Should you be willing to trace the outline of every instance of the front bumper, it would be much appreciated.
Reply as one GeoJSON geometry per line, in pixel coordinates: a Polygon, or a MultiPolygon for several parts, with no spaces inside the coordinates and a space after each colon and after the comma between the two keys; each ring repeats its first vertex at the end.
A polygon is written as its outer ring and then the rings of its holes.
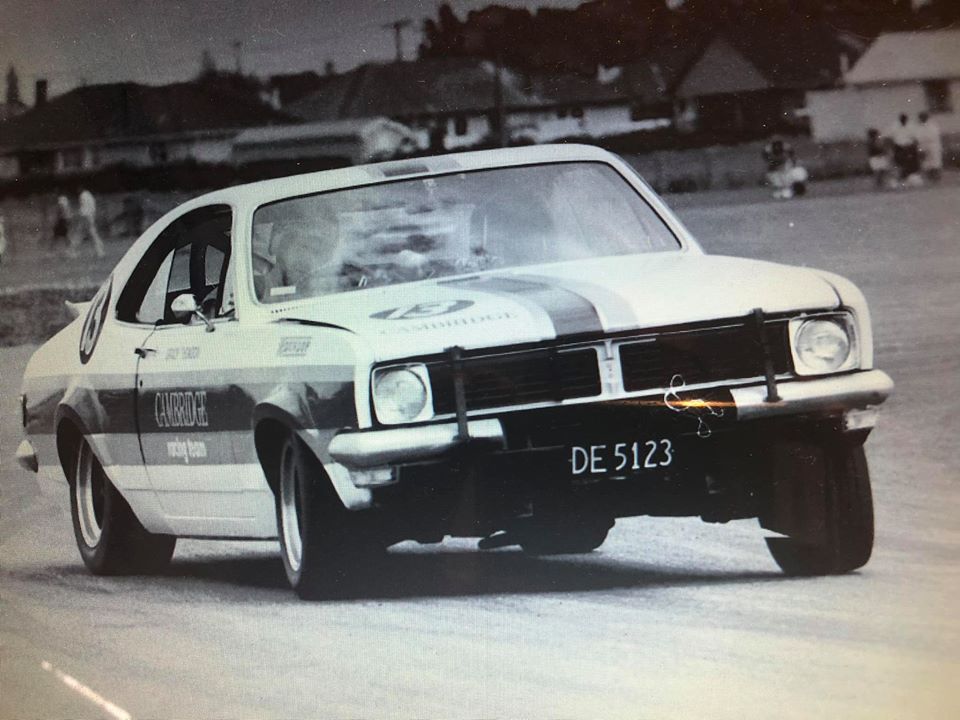
{"type": "MultiPolygon", "coordinates": [[[[840,416],[847,412],[880,405],[892,393],[893,381],[881,370],[870,370],[835,377],[779,382],[777,388],[780,399],[775,402],[767,402],[767,389],[763,384],[729,389],[734,419],[738,422],[807,415],[840,416]]],[[[465,444],[465,439],[460,436],[456,421],[417,427],[395,428],[341,433],[334,437],[329,447],[331,458],[349,468],[368,468],[430,460],[446,455],[465,444]]],[[[472,446],[489,446],[490,450],[504,449],[508,438],[500,419],[488,418],[471,420],[467,423],[469,440],[472,446]]],[[[628,400],[644,402],[642,396],[628,400]]],[[[868,429],[861,422],[857,430],[868,429]]]]}

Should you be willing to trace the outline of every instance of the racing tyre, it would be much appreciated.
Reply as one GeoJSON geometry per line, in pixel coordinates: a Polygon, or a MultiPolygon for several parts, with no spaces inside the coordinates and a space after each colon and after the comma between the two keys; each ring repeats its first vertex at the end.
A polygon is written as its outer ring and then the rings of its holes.
{"type": "Polygon", "coordinates": [[[357,577],[357,572],[375,553],[378,548],[358,531],[349,512],[344,507],[325,478],[322,466],[297,437],[288,434],[281,448],[276,504],[277,522],[282,558],[288,581],[299,597],[306,599],[319,599],[349,592],[357,577]]]}
{"type": "Polygon", "coordinates": [[[612,519],[601,517],[581,518],[574,516],[560,518],[555,516],[544,520],[536,520],[521,533],[520,545],[525,554],[536,555],[585,554],[591,552],[602,545],[614,523],[612,519]]]}
{"type": "Polygon", "coordinates": [[[176,540],[174,536],[152,534],[146,530],[136,517],[127,502],[111,483],[88,443],[82,441],[74,459],[70,490],[72,522],[77,545],[84,563],[94,575],[146,574],[159,572],[169,563],[175,548],[176,540]]]}
{"type": "Polygon", "coordinates": [[[847,573],[866,565],[871,555],[874,537],[874,516],[869,472],[863,446],[841,446],[827,448],[826,479],[824,486],[823,541],[817,544],[804,543],[788,537],[766,538],[769,551],[780,568],[788,575],[809,576],[847,573]]]}

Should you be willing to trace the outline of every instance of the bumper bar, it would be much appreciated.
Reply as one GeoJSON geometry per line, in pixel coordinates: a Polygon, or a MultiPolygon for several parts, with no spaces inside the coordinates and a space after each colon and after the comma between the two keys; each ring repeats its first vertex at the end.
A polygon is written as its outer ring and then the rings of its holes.
{"type": "MultiPolygon", "coordinates": [[[[775,402],[768,401],[768,388],[764,385],[730,389],[736,408],[737,420],[753,420],[780,416],[816,413],[840,413],[850,410],[862,409],[882,403],[893,389],[893,382],[887,374],[877,369],[834,377],[780,382],[777,386],[779,397],[775,402]]],[[[329,447],[329,453],[337,462],[351,468],[369,468],[410,461],[426,460],[440,456],[463,444],[457,422],[443,424],[342,433],[334,437],[329,447]]],[[[478,419],[467,422],[470,442],[485,442],[505,450],[504,428],[498,419],[478,419]]]]}
{"type": "Polygon", "coordinates": [[[893,390],[893,380],[881,370],[871,370],[848,375],[827,378],[782,382],[777,387],[780,398],[777,402],[768,402],[766,387],[756,386],[731,389],[738,419],[745,420],[818,412],[838,412],[881,404],[893,390]]]}
{"type": "MultiPolygon", "coordinates": [[[[330,455],[338,462],[349,467],[360,468],[380,466],[391,463],[426,459],[440,456],[462,443],[457,422],[434,425],[352,433],[342,433],[334,437],[329,447],[330,455]]],[[[469,420],[468,427],[470,440],[474,442],[488,442],[501,448],[505,447],[505,437],[501,422],[496,419],[469,420]]]]}

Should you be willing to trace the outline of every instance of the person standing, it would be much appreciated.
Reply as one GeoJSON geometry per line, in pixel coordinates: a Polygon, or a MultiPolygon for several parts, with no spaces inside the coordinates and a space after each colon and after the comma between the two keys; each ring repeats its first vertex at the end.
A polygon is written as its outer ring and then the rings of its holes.
{"type": "Polygon", "coordinates": [[[921,161],[921,169],[928,179],[934,182],[939,181],[943,166],[943,152],[941,134],[938,124],[930,118],[928,113],[923,112],[918,115],[919,121],[916,130],[916,135],[918,143],[921,161]]]}
{"type": "Polygon", "coordinates": [[[902,113],[898,116],[898,121],[889,128],[886,135],[893,144],[893,155],[894,163],[898,170],[899,179],[908,184],[918,184],[922,182],[919,172],[919,150],[915,130],[910,122],[907,114],[902,113]]]}
{"type": "Polygon", "coordinates": [[[890,168],[890,161],[885,143],[881,137],[879,131],[875,128],[869,128],[867,132],[867,154],[869,167],[874,179],[876,189],[881,189],[887,185],[890,168]]]}
{"type": "Polygon", "coordinates": [[[72,212],[68,198],[62,192],[57,198],[53,228],[53,234],[51,245],[55,245],[58,241],[63,243],[69,248],[70,240],[69,232],[72,212]]]}
{"type": "Polygon", "coordinates": [[[93,241],[95,251],[98,257],[103,257],[105,253],[103,243],[96,226],[96,200],[89,190],[82,188],[79,194],[77,216],[77,236],[76,243],[78,244],[88,237],[93,241]]]}

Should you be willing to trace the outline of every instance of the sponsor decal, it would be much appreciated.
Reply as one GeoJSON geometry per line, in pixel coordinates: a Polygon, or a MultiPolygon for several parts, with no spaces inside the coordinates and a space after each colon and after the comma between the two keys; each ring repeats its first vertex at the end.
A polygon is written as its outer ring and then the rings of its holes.
{"type": "Polygon", "coordinates": [[[179,437],[166,443],[168,457],[175,459],[181,460],[187,465],[192,460],[203,459],[207,458],[207,447],[205,441],[199,440],[181,439],[179,437]]]}
{"type": "Polygon", "coordinates": [[[209,426],[209,420],[207,412],[207,391],[164,391],[156,393],[154,401],[155,420],[158,427],[164,428],[177,427],[188,428],[209,426]]]}
{"type": "Polygon", "coordinates": [[[98,291],[92,300],[82,327],[79,348],[79,356],[82,364],[86,364],[92,356],[104,326],[110,299],[112,284],[112,275],[98,291]]]}
{"type": "Polygon", "coordinates": [[[391,334],[397,332],[406,333],[445,329],[468,326],[489,322],[514,319],[516,315],[510,312],[499,312],[482,315],[476,315],[444,319],[392,327],[382,330],[380,334],[391,334]]]}
{"type": "Polygon", "coordinates": [[[199,357],[200,351],[198,346],[188,346],[186,347],[172,347],[167,349],[164,359],[169,360],[194,360],[199,357]]]}
{"type": "Polygon", "coordinates": [[[698,437],[705,439],[712,435],[712,431],[705,418],[710,417],[722,417],[724,413],[724,407],[718,407],[716,403],[700,398],[681,398],[679,394],[686,385],[682,375],[674,374],[671,379],[670,384],[663,397],[664,403],[671,411],[684,414],[695,418],[698,424],[697,433],[698,437]]]}
{"type": "Polygon", "coordinates": [[[306,355],[311,343],[311,337],[285,337],[280,339],[277,355],[280,357],[302,357],[306,355]]]}
{"type": "Polygon", "coordinates": [[[474,305],[474,301],[466,300],[447,300],[441,301],[429,302],[394,308],[377,312],[370,315],[371,318],[385,320],[412,320],[437,316],[461,311],[474,305]]]}

